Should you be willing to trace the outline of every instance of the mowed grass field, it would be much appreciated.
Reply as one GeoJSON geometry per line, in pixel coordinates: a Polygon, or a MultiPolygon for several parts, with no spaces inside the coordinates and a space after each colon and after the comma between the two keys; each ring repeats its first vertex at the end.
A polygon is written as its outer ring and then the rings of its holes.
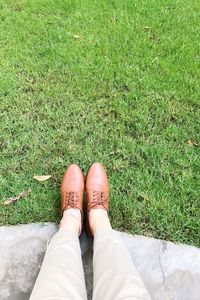
{"type": "Polygon", "coordinates": [[[111,191],[111,201],[110,218],[115,229],[200,246],[200,160],[199,156],[200,128],[200,2],[196,0],[162,0],[158,1],[130,0],[98,0],[69,1],[65,0],[0,0],[0,200],[4,201],[8,198],[19,195],[23,191],[32,190],[29,196],[9,206],[0,205],[0,225],[50,221],[60,221],[60,196],[59,192],[62,175],[69,164],[78,163],[85,174],[90,164],[96,161],[103,163],[108,173],[111,191]],[[51,174],[51,178],[44,182],[37,182],[32,176],[51,174]]]}

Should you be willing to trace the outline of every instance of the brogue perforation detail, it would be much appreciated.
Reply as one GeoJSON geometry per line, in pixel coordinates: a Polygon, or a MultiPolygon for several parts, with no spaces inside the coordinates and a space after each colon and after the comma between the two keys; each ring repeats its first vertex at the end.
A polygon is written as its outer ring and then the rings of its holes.
{"type": "Polygon", "coordinates": [[[96,207],[97,206],[101,205],[107,210],[106,204],[108,203],[108,200],[105,195],[105,192],[93,191],[93,196],[92,200],[93,199],[90,204],[91,205],[90,208],[91,209],[96,207]]]}
{"type": "Polygon", "coordinates": [[[70,191],[72,192],[66,192],[65,199],[65,205],[64,210],[68,208],[69,208],[69,206],[73,208],[77,208],[78,200],[79,202],[79,194],[76,192],[70,191]]]}

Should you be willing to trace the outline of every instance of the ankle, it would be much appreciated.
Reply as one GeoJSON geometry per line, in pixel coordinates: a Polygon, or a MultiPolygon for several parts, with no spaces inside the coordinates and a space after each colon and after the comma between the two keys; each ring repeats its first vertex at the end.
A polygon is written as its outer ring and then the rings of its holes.
{"type": "Polygon", "coordinates": [[[102,229],[110,229],[112,228],[109,220],[107,211],[102,209],[91,209],[89,213],[89,222],[91,230],[93,235],[95,235],[96,231],[102,229]]]}
{"type": "Polygon", "coordinates": [[[60,228],[59,229],[71,230],[72,231],[75,233],[80,234],[81,230],[81,213],[79,209],[70,208],[70,209],[65,210],[63,213],[63,217],[61,220],[60,224],[60,228]]]}

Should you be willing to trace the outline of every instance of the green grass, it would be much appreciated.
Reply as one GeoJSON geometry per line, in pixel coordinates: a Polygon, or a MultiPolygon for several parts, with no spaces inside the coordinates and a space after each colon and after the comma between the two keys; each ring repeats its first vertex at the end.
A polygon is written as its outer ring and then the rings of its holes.
{"type": "Polygon", "coordinates": [[[78,163],[85,173],[92,162],[101,161],[108,171],[111,190],[111,218],[114,228],[140,234],[192,244],[200,246],[200,213],[199,148],[187,144],[188,139],[200,140],[199,132],[200,94],[199,88],[200,76],[200,1],[183,0],[172,1],[116,0],[109,1],[99,0],[68,1],[64,0],[0,0],[0,197],[2,201],[30,188],[32,192],[27,198],[7,207],[0,206],[0,225],[45,221],[58,221],[60,217],[59,210],[59,188],[63,173],[69,164],[78,163]],[[42,183],[36,182],[32,176],[52,174],[52,178],[42,183]],[[73,38],[79,34],[82,38],[73,38]]]}

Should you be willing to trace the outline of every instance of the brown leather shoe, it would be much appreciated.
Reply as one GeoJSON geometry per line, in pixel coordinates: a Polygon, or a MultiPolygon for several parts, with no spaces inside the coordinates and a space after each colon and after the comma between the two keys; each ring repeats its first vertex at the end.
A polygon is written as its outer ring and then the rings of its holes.
{"type": "Polygon", "coordinates": [[[102,209],[108,211],[109,207],[109,185],[106,173],[103,166],[99,163],[94,163],[90,168],[87,174],[86,181],[87,204],[87,221],[86,225],[87,231],[91,236],[91,229],[90,229],[88,213],[89,213],[91,209],[102,209]]]}
{"type": "Polygon", "coordinates": [[[83,220],[83,202],[84,182],[84,178],[81,170],[78,165],[74,164],[73,164],[68,167],[68,168],[64,175],[61,186],[61,213],[63,214],[64,210],[68,209],[69,208],[75,208],[80,210],[81,212],[82,218],[83,220]]]}

